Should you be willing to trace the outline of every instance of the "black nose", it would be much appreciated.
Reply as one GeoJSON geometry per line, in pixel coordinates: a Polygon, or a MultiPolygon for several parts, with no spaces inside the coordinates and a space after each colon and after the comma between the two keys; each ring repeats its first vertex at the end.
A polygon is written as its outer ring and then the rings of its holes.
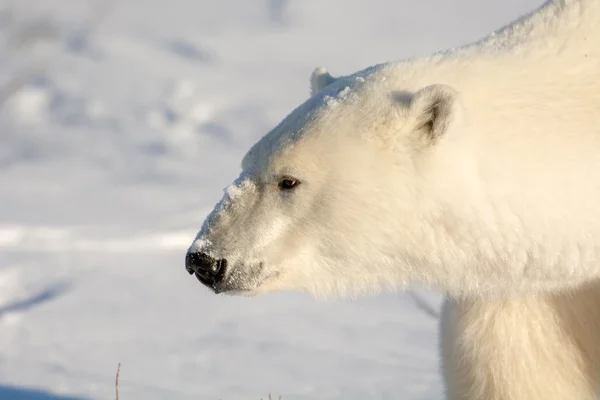
{"type": "Polygon", "coordinates": [[[216,259],[205,253],[188,253],[186,254],[185,265],[186,269],[189,274],[195,274],[196,278],[202,283],[208,286],[213,287],[223,279],[227,263],[225,259],[216,259]]]}

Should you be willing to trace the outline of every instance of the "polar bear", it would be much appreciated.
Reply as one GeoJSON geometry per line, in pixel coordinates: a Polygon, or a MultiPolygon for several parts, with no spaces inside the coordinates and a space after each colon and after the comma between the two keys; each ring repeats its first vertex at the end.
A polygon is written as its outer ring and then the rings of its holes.
{"type": "Polygon", "coordinates": [[[304,290],[316,296],[355,296],[418,285],[442,291],[447,295],[441,320],[441,356],[448,399],[526,400],[595,399],[600,381],[600,0],[551,0],[537,10],[474,44],[424,57],[381,64],[347,76],[334,78],[323,68],[316,69],[311,78],[312,96],[251,148],[241,162],[242,172],[206,219],[186,255],[186,270],[215,292],[251,295],[284,290],[304,290]]]}

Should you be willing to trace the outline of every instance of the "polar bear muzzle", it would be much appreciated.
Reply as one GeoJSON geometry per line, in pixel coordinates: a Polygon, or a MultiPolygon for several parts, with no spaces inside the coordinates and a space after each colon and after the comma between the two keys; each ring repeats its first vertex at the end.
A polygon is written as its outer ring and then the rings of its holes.
{"type": "Polygon", "coordinates": [[[205,253],[197,253],[187,252],[185,262],[186,269],[189,274],[194,274],[201,283],[211,288],[217,293],[219,285],[223,280],[225,276],[225,272],[227,265],[226,259],[216,259],[205,253]]]}

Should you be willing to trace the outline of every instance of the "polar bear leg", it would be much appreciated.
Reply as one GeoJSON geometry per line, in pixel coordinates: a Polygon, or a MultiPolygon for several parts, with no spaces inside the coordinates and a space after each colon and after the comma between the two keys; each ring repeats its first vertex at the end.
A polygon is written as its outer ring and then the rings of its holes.
{"type": "Polygon", "coordinates": [[[448,399],[453,400],[547,400],[577,399],[582,400],[599,399],[600,375],[600,283],[593,283],[572,291],[559,294],[548,294],[506,299],[451,299],[446,301],[441,318],[441,344],[442,364],[448,399]]]}

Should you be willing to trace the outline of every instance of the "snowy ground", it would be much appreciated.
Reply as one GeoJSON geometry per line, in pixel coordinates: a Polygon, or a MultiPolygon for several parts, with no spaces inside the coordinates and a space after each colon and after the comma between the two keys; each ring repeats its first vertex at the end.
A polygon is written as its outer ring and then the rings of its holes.
{"type": "MultiPolygon", "coordinates": [[[[284,399],[440,399],[442,392],[437,359],[437,321],[418,309],[407,294],[389,294],[359,300],[322,302],[293,292],[248,299],[212,295],[184,272],[183,255],[209,209],[221,196],[221,189],[237,176],[239,162],[247,147],[308,96],[308,77],[313,68],[323,64],[334,74],[346,74],[379,62],[417,55],[470,42],[541,4],[543,0],[295,0],[121,0],[92,3],[82,0],[0,0],[0,85],[20,80],[32,65],[44,68],[6,100],[0,96],[0,399],[114,398],[114,379],[117,363],[121,362],[121,399],[257,399],[270,393],[284,395],[284,399]]],[[[440,297],[425,292],[426,299],[437,308],[440,297]]]]}

